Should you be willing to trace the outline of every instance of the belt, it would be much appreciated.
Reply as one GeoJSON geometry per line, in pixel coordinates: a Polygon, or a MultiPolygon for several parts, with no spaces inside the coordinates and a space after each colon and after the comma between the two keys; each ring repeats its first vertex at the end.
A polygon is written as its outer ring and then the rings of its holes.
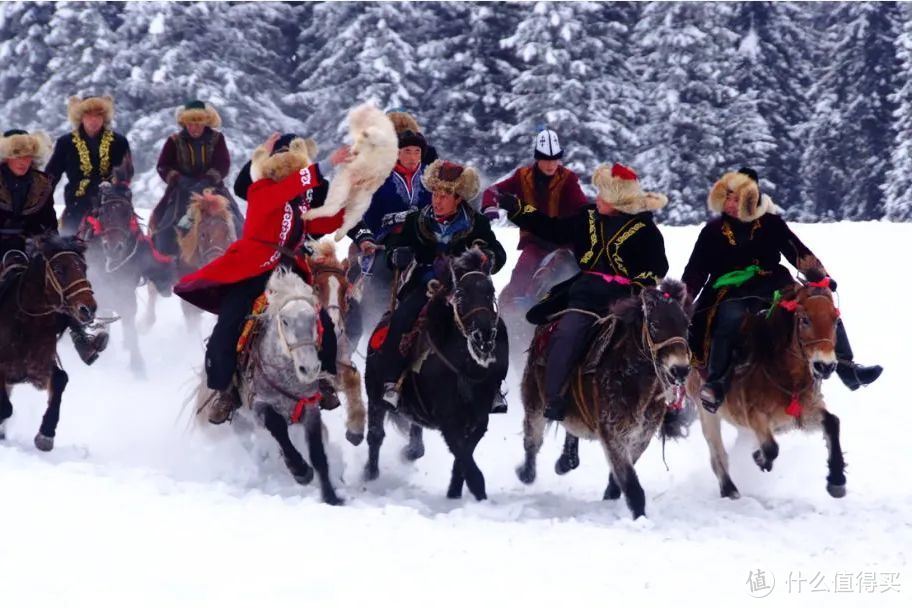
{"type": "Polygon", "coordinates": [[[614,275],[592,271],[583,271],[584,275],[585,274],[596,276],[602,279],[608,283],[617,283],[621,285],[629,285],[633,282],[629,278],[619,275],[614,275]]]}

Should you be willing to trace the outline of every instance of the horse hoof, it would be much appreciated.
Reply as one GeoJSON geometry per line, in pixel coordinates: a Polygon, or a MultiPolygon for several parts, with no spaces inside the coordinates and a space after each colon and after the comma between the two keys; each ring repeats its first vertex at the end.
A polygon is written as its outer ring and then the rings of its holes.
{"type": "Polygon", "coordinates": [[[609,484],[605,491],[603,495],[603,500],[618,500],[621,496],[621,490],[617,485],[609,484]]]}
{"type": "Polygon", "coordinates": [[[525,484],[528,485],[532,484],[536,478],[536,472],[534,467],[519,466],[516,470],[517,475],[520,481],[525,484]]]}
{"type": "Polygon", "coordinates": [[[732,500],[736,500],[740,498],[740,493],[729,478],[722,483],[720,491],[721,497],[730,499],[732,500]]]}
{"type": "Polygon", "coordinates": [[[314,475],[313,469],[307,466],[301,467],[300,465],[291,463],[286,459],[285,464],[295,481],[301,485],[309,485],[313,479],[314,475]]]}
{"type": "Polygon", "coordinates": [[[345,436],[347,441],[351,444],[355,446],[359,445],[363,442],[364,438],[364,433],[357,433],[349,431],[346,431],[345,436]]]}
{"type": "Polygon", "coordinates": [[[842,485],[831,484],[827,483],[827,491],[831,497],[836,498],[841,498],[845,497],[846,493],[846,487],[843,483],[842,485]]]}
{"type": "Polygon", "coordinates": [[[377,467],[365,466],[364,479],[367,481],[372,481],[376,480],[379,476],[379,470],[377,467]]]}
{"type": "Polygon", "coordinates": [[[559,475],[563,475],[577,468],[580,463],[578,458],[561,455],[555,463],[555,472],[559,475]]]}
{"type": "Polygon", "coordinates": [[[755,450],[752,455],[755,462],[760,469],[765,472],[770,472],[773,467],[773,462],[765,457],[762,450],[755,450]]]}
{"type": "Polygon", "coordinates": [[[460,489],[458,490],[448,490],[446,497],[449,499],[458,499],[462,498],[462,490],[460,489]]]}
{"type": "Polygon", "coordinates": [[[331,494],[325,494],[323,497],[323,502],[328,505],[333,506],[343,506],[345,503],[345,501],[333,493],[331,494]]]}
{"type": "Polygon", "coordinates": [[[403,457],[408,461],[412,462],[417,460],[423,457],[425,453],[425,449],[423,445],[415,447],[411,446],[406,446],[403,450],[403,457]]]}
{"type": "Polygon", "coordinates": [[[34,443],[37,449],[44,452],[49,452],[53,449],[54,445],[54,438],[46,436],[38,432],[34,439],[34,443]]]}

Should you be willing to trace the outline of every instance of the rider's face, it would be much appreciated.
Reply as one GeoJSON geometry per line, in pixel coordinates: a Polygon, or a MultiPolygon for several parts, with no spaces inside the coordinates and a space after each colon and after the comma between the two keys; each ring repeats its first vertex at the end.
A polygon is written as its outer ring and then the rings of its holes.
{"type": "Polygon", "coordinates": [[[538,160],[537,164],[540,171],[547,176],[552,176],[556,173],[561,161],[559,160],[538,160]]]}
{"type": "Polygon", "coordinates": [[[87,113],[83,115],[81,122],[84,130],[88,136],[93,137],[100,132],[104,123],[104,118],[103,114],[97,113],[87,113]]]}
{"type": "Polygon", "coordinates": [[[419,165],[421,161],[421,148],[417,146],[407,146],[400,149],[398,155],[398,160],[404,167],[410,171],[414,171],[419,165]]]}
{"type": "Polygon", "coordinates": [[[32,165],[33,157],[29,156],[21,156],[23,157],[10,158],[5,161],[14,175],[19,176],[24,176],[32,165]]]}
{"type": "Polygon", "coordinates": [[[439,217],[448,217],[454,213],[460,201],[459,197],[452,193],[436,191],[432,193],[432,204],[435,215],[439,217]]]}
{"type": "Polygon", "coordinates": [[[739,208],[739,198],[737,192],[728,189],[723,207],[724,213],[733,217],[737,217],[739,208]]]}
{"type": "Polygon", "coordinates": [[[191,138],[196,138],[200,137],[203,133],[205,129],[205,125],[197,123],[191,123],[186,125],[186,128],[191,138]]]}

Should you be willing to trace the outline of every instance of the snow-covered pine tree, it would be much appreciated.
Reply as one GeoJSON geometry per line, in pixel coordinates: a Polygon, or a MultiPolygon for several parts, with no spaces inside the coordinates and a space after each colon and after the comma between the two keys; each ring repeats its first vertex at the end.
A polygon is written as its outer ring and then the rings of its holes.
{"type": "Polygon", "coordinates": [[[891,93],[897,88],[899,67],[896,56],[896,41],[900,14],[894,2],[861,2],[835,4],[825,39],[827,63],[822,66],[810,93],[815,105],[802,162],[808,217],[860,220],[881,218],[884,213],[883,188],[895,139],[892,119],[895,106],[891,93]]]}
{"type": "Polygon", "coordinates": [[[16,3],[4,3],[0,8],[0,77],[0,132],[13,128],[23,128],[29,130],[40,128],[48,129],[35,118],[47,108],[47,101],[38,95],[38,87],[48,79],[48,66],[52,58],[51,50],[45,42],[49,24],[55,13],[55,6],[52,2],[16,3]]]}
{"type": "Polygon", "coordinates": [[[887,173],[884,191],[885,197],[885,214],[888,219],[896,221],[912,221],[912,77],[912,7],[903,4],[900,8],[902,16],[902,29],[897,40],[897,57],[900,63],[899,76],[896,89],[891,98],[896,107],[894,115],[894,129],[896,136],[896,142],[891,155],[891,166],[887,173]]]}

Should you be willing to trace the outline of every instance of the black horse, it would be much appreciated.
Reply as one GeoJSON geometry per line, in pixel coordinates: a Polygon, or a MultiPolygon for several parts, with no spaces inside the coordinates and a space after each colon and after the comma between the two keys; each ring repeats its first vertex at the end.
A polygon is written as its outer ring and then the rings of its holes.
{"type": "Polygon", "coordinates": [[[368,398],[368,436],[369,456],[365,472],[367,479],[376,479],[379,474],[378,461],[379,451],[385,435],[384,420],[387,413],[403,428],[410,425],[410,448],[413,459],[422,455],[421,428],[439,429],[454,458],[451,480],[447,494],[449,498],[461,498],[464,481],[478,501],[486,498],[484,476],[474,460],[474,449],[487,431],[489,413],[497,391],[507,373],[509,349],[506,328],[498,313],[494,287],[490,277],[493,257],[475,246],[450,262],[450,276],[439,285],[432,282],[430,288],[434,293],[427,306],[425,327],[415,340],[410,356],[411,363],[420,362],[420,369],[415,371],[409,366],[397,408],[391,410],[382,399],[383,387],[378,350],[369,347],[366,368],[366,383],[368,398]]]}

